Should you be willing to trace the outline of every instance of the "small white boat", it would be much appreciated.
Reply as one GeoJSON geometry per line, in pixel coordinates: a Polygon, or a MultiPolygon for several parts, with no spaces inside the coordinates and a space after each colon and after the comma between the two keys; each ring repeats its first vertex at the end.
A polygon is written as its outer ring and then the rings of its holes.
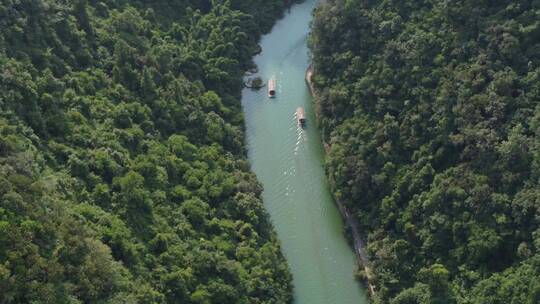
{"type": "Polygon", "coordinates": [[[274,78],[271,78],[268,82],[268,97],[273,98],[277,97],[276,96],[276,82],[274,78]]]}
{"type": "Polygon", "coordinates": [[[297,122],[299,126],[304,127],[306,123],[306,119],[305,112],[303,107],[298,107],[296,110],[296,116],[297,122]]]}

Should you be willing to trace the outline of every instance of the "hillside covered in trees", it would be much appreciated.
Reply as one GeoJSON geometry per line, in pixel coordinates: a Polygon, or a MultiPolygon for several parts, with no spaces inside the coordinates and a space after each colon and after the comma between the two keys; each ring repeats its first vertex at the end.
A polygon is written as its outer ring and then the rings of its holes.
{"type": "Polygon", "coordinates": [[[334,185],[334,195],[354,211],[368,240],[368,251],[373,264],[377,289],[376,303],[407,304],[417,303],[532,304],[540,302],[540,2],[523,0],[474,1],[412,0],[331,0],[317,10],[310,41],[314,62],[314,82],[320,93],[317,106],[324,137],[331,147],[327,159],[327,172],[334,185]]]}
{"type": "Polygon", "coordinates": [[[291,298],[291,278],[260,197],[261,188],[245,159],[242,115],[239,101],[243,70],[251,67],[251,58],[257,51],[257,41],[289,4],[287,0],[176,1],[78,0],[9,0],[0,2],[0,303],[288,303],[291,298]]]}

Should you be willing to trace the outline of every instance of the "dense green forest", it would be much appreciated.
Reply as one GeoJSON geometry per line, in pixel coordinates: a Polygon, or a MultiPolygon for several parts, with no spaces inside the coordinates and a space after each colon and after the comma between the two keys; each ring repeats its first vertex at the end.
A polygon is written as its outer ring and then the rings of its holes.
{"type": "Polygon", "coordinates": [[[258,50],[257,42],[290,3],[286,0],[202,0],[152,1],[103,0],[5,0],[0,5],[0,303],[288,303],[291,298],[291,279],[277,240],[260,199],[261,187],[249,167],[245,155],[242,114],[239,101],[243,71],[252,67],[251,58],[258,50]]]}
{"type": "Polygon", "coordinates": [[[336,196],[356,213],[368,242],[368,252],[373,265],[377,290],[375,303],[408,304],[417,303],[540,304],[540,0],[457,0],[330,0],[316,12],[310,44],[314,62],[314,81],[319,93],[317,108],[324,138],[331,145],[326,165],[336,196]]]}

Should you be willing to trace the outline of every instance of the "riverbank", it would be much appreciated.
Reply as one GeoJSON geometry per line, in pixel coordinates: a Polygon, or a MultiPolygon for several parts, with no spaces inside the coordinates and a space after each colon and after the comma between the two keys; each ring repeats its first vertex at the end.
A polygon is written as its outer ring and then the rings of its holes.
{"type": "MultiPolygon", "coordinates": [[[[365,282],[372,297],[375,296],[376,291],[373,282],[374,277],[366,251],[366,245],[359,231],[359,225],[357,219],[351,215],[346,206],[332,193],[332,195],[341,215],[347,226],[350,229],[353,241],[354,249],[360,267],[364,268],[365,276],[365,282]]],[[[318,95],[312,81],[313,71],[311,63],[306,71],[305,79],[314,101],[315,109],[315,114],[319,120],[318,99],[318,95]]],[[[329,143],[323,138],[323,143],[326,155],[328,153],[331,147],[329,143]]],[[[332,190],[334,189],[335,183],[329,176],[328,179],[332,190]]]]}

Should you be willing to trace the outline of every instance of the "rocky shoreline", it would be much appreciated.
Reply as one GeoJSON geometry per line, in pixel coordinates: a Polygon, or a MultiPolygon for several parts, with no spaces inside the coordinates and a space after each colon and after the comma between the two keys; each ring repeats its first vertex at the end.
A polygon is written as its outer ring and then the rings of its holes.
{"type": "MultiPolygon", "coordinates": [[[[348,228],[350,229],[353,240],[354,249],[359,265],[364,269],[365,275],[365,282],[372,297],[376,295],[375,286],[373,283],[374,277],[366,251],[366,245],[359,232],[359,225],[356,218],[354,218],[343,203],[334,196],[334,200],[339,209],[340,213],[348,228]]],[[[312,82],[313,71],[312,64],[307,68],[305,79],[310,91],[310,92],[314,99],[315,105],[318,106],[317,98],[318,94],[312,82]]],[[[331,147],[329,143],[323,139],[323,141],[325,152],[328,153],[331,147]]],[[[334,181],[328,178],[332,188],[334,188],[334,181]]],[[[315,113],[318,119],[318,109],[315,113]]]]}

